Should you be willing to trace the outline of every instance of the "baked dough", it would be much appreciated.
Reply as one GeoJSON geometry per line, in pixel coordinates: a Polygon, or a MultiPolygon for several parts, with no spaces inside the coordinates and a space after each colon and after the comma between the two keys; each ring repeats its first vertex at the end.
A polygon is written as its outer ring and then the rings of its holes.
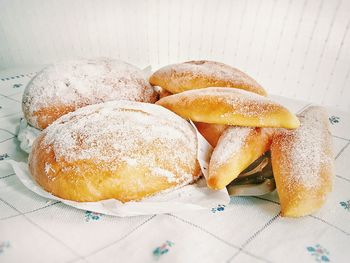
{"type": "Polygon", "coordinates": [[[217,145],[214,150],[210,160],[209,169],[209,175],[207,179],[207,183],[210,188],[216,190],[222,189],[225,187],[253,162],[269,150],[271,138],[269,129],[263,128],[241,127],[229,126],[223,133],[219,140],[217,145]]]}
{"type": "Polygon", "coordinates": [[[58,119],[41,133],[34,143],[29,158],[29,168],[30,172],[37,182],[47,191],[61,198],[82,202],[95,201],[114,198],[123,202],[140,200],[145,197],[191,183],[200,175],[200,168],[197,159],[197,141],[194,129],[188,122],[175,114],[157,105],[144,103],[121,100],[88,106],[67,114],[58,119]]]}
{"type": "Polygon", "coordinates": [[[265,97],[247,91],[231,88],[210,88],[191,90],[165,97],[156,102],[158,104],[176,113],[184,118],[197,122],[243,126],[262,127],[280,127],[293,129],[299,127],[299,122],[298,118],[284,107],[265,97]]]}
{"type": "Polygon", "coordinates": [[[212,147],[215,147],[216,146],[219,139],[222,134],[227,127],[227,125],[217,124],[212,124],[200,122],[196,122],[194,123],[197,129],[201,134],[209,143],[212,147]]]}
{"type": "Polygon", "coordinates": [[[211,61],[202,60],[200,61],[190,61],[183,63],[169,65],[158,70],[150,78],[150,83],[155,86],[159,86],[167,90],[172,93],[179,93],[187,90],[204,88],[209,87],[231,87],[245,90],[266,96],[267,94],[265,90],[252,78],[241,71],[228,65],[222,63],[211,61]]]}
{"type": "Polygon", "coordinates": [[[25,89],[22,101],[22,106],[25,117],[30,124],[36,128],[43,129],[61,116],[84,106],[119,99],[153,103],[157,100],[157,94],[153,88],[144,77],[144,73],[139,69],[127,63],[118,60],[102,59],[80,59],[82,60],[67,61],[51,65],[45,68],[32,79],[25,89]]]}
{"type": "Polygon", "coordinates": [[[294,217],[298,217],[308,215],[319,209],[325,202],[327,193],[331,191],[332,186],[333,168],[333,163],[332,142],[328,124],[328,119],[325,111],[322,107],[312,107],[308,108],[298,116],[301,122],[301,127],[293,131],[281,130],[274,134],[271,149],[273,171],[281,206],[281,212],[283,216],[294,217]]]}
{"type": "Polygon", "coordinates": [[[164,97],[166,97],[172,95],[172,93],[162,88],[160,88],[159,93],[159,97],[160,99],[164,97]]]}

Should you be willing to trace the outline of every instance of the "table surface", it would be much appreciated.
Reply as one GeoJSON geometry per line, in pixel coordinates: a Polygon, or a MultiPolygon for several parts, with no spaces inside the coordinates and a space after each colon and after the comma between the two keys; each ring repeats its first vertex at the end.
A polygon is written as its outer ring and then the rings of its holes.
{"type": "MultiPolygon", "coordinates": [[[[297,219],[284,218],[280,216],[280,207],[276,192],[260,197],[232,197],[228,206],[219,205],[211,209],[184,213],[118,218],[73,208],[56,201],[45,199],[33,193],[21,184],[8,164],[0,162],[0,262],[157,262],[325,262],[349,262],[350,252],[350,114],[328,108],[330,125],[334,143],[335,165],[334,189],[323,208],[315,214],[297,219]]],[[[26,161],[28,155],[19,149],[16,132],[21,116],[21,98],[24,88],[36,71],[30,69],[0,71],[0,160],[10,158],[19,161],[26,161]]],[[[295,112],[307,107],[308,103],[280,97],[273,97],[295,112]]]]}

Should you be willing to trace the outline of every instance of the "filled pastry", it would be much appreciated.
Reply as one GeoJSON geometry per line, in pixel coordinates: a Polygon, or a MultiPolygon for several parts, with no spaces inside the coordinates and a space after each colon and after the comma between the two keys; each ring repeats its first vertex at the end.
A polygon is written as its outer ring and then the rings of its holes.
{"type": "Polygon", "coordinates": [[[202,89],[191,90],[165,97],[156,102],[158,104],[170,110],[187,119],[198,122],[256,127],[280,127],[292,129],[299,127],[299,121],[297,117],[286,108],[279,104],[265,97],[253,93],[238,89],[232,88],[206,88],[202,89]]]}
{"type": "Polygon", "coordinates": [[[231,87],[245,90],[265,96],[267,95],[266,91],[251,77],[239,70],[223,63],[211,61],[201,60],[199,61],[188,61],[188,62],[170,65],[164,67],[155,72],[150,78],[150,83],[155,86],[159,86],[173,94],[193,89],[199,89],[209,87],[231,87]]]}
{"type": "Polygon", "coordinates": [[[274,175],[281,206],[281,212],[283,216],[296,217],[308,215],[318,210],[324,204],[327,195],[331,190],[332,186],[333,168],[333,163],[332,142],[328,124],[328,118],[323,108],[314,106],[308,108],[298,116],[301,122],[301,126],[297,129],[292,131],[282,129],[274,134],[271,147],[272,165],[274,175]]]}
{"type": "Polygon", "coordinates": [[[270,129],[262,128],[242,127],[230,126],[229,125],[223,133],[220,138],[217,145],[214,150],[210,160],[209,169],[209,175],[207,179],[207,183],[210,188],[218,190],[224,188],[252,163],[270,149],[271,138],[269,130],[270,129]]]}

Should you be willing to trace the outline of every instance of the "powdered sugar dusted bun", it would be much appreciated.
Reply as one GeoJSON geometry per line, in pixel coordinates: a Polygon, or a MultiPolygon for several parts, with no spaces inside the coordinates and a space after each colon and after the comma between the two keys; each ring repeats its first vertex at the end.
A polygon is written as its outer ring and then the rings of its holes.
{"type": "Polygon", "coordinates": [[[222,88],[212,87],[200,89],[191,90],[165,97],[156,102],[156,103],[173,111],[183,117],[198,122],[243,126],[262,127],[271,127],[296,128],[300,125],[297,117],[287,109],[281,105],[267,98],[251,92],[233,88],[222,88]]]}
{"type": "Polygon", "coordinates": [[[293,131],[283,130],[275,133],[271,147],[273,172],[275,177],[278,194],[280,199],[282,215],[285,216],[295,217],[304,216],[312,213],[319,209],[325,201],[327,193],[331,191],[332,186],[333,168],[333,163],[332,142],[329,130],[327,116],[323,108],[319,107],[310,107],[298,115],[301,122],[301,127],[293,131]]]}
{"type": "Polygon", "coordinates": [[[45,68],[34,77],[25,89],[22,102],[22,106],[25,117],[32,126],[41,129],[45,128],[59,117],[67,113],[87,105],[95,104],[107,101],[124,99],[127,100],[154,103],[157,99],[157,94],[145,78],[143,72],[139,69],[129,64],[118,60],[102,59],[83,59],[77,60],[67,61],[51,65],[45,68]]]}
{"type": "Polygon", "coordinates": [[[200,61],[190,61],[183,63],[169,65],[158,70],[150,78],[150,83],[153,85],[162,87],[172,93],[179,93],[187,90],[204,88],[209,87],[231,87],[245,90],[266,96],[267,94],[265,90],[251,77],[239,70],[228,65],[222,63],[211,61],[202,60],[200,61]]]}
{"type": "Polygon", "coordinates": [[[228,126],[221,136],[216,147],[215,148],[211,157],[209,167],[209,174],[207,181],[208,186],[213,189],[221,189],[228,185],[233,180],[245,169],[268,150],[270,146],[271,138],[269,129],[263,128],[242,127],[228,126]]]}
{"type": "Polygon", "coordinates": [[[195,131],[189,123],[175,114],[157,105],[130,101],[114,101],[85,107],[61,117],[42,132],[34,143],[29,159],[29,168],[32,175],[35,179],[44,189],[61,198],[78,201],[95,201],[114,198],[123,202],[142,199],[168,189],[179,187],[191,183],[200,173],[200,169],[197,159],[197,143],[195,131]]]}

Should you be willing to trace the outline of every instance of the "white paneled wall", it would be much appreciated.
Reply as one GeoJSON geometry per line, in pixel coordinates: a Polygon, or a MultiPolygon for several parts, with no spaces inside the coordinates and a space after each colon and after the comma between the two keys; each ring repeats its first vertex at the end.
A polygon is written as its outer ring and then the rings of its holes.
{"type": "Polygon", "coordinates": [[[0,0],[0,69],[25,65],[44,64],[72,57],[94,57],[105,56],[119,58],[140,66],[151,65],[155,68],[171,63],[194,59],[210,59],[225,62],[241,69],[254,77],[271,93],[302,99],[333,106],[350,111],[350,0],[344,0],[207,0],[162,0],[132,1],[62,0],[0,0]]]}

